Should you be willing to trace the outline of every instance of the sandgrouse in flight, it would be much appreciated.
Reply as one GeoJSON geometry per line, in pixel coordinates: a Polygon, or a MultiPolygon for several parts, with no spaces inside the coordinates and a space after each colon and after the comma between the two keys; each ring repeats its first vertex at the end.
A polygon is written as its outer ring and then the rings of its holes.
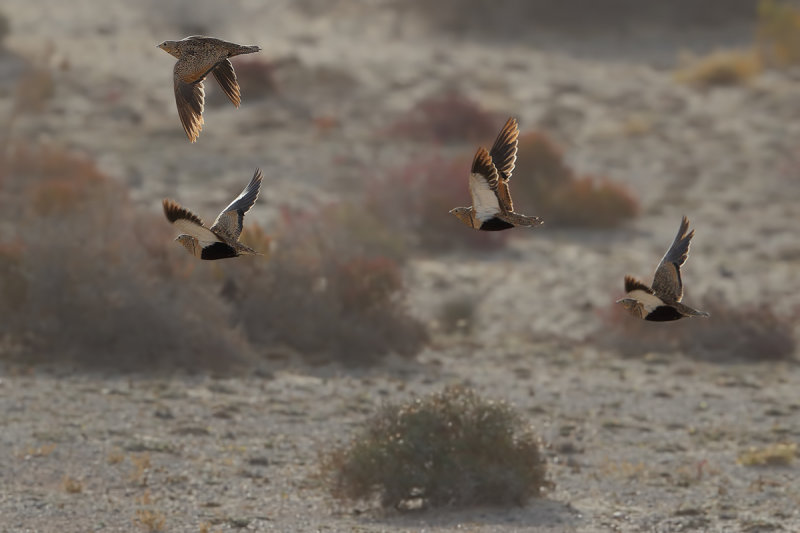
{"type": "Polygon", "coordinates": [[[200,218],[174,201],[167,199],[162,201],[166,218],[182,232],[176,239],[194,256],[204,260],[212,260],[236,257],[240,255],[261,255],[238,241],[243,227],[243,218],[245,214],[254,204],[258,196],[262,180],[262,172],[257,168],[251,180],[244,189],[218,216],[211,228],[206,227],[200,218]]]}
{"type": "Polygon", "coordinates": [[[652,288],[631,276],[625,276],[625,285],[626,297],[618,300],[631,314],[649,321],[671,321],[693,316],[708,317],[709,313],[694,309],[680,302],[683,295],[683,285],[680,272],[680,268],[688,257],[690,242],[694,234],[694,230],[687,233],[689,226],[689,220],[684,216],[677,234],[671,246],[662,259],[655,272],[652,288]]]}
{"type": "Polygon", "coordinates": [[[509,189],[509,181],[515,165],[519,131],[516,119],[509,118],[489,151],[482,147],[479,148],[474,158],[469,180],[469,187],[473,206],[455,208],[449,211],[464,224],[474,229],[486,231],[498,231],[520,226],[534,227],[543,223],[539,217],[522,215],[513,211],[513,205],[509,189]]]}
{"type": "Polygon", "coordinates": [[[214,38],[202,36],[192,36],[176,41],[165,41],[157,46],[177,58],[174,68],[174,89],[178,113],[183,127],[191,142],[196,142],[204,122],[202,114],[204,109],[204,80],[208,74],[212,73],[223,91],[234,105],[238,108],[241,102],[240,89],[232,64],[228,58],[238,55],[257,52],[262,49],[258,46],[245,46],[214,38]]]}

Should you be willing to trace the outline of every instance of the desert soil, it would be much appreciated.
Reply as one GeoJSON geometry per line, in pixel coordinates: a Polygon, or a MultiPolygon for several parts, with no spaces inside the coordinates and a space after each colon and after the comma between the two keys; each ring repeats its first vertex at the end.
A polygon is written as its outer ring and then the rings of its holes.
{"type": "MultiPolygon", "coordinates": [[[[456,38],[435,31],[415,12],[391,1],[275,2],[38,1],[6,0],[1,8],[13,25],[5,46],[14,54],[55,69],[56,93],[45,113],[16,117],[14,133],[89,153],[107,173],[129,184],[140,206],[157,213],[162,196],[172,196],[209,214],[259,165],[268,183],[251,217],[269,227],[281,207],[336,198],[365,179],[427,153],[472,154],[474,146],[434,147],[375,135],[424,96],[455,85],[500,117],[516,115],[524,129],[542,128],[563,145],[570,163],[581,172],[610,176],[630,186],[642,201],[643,215],[614,232],[543,229],[516,233],[508,249],[488,254],[462,252],[414,259],[408,268],[409,304],[417,316],[435,325],[443,300],[470,295],[478,301],[471,330],[458,335],[435,334],[432,344],[412,362],[393,359],[368,371],[305,365],[297,358],[270,359],[253,375],[230,378],[98,374],[81,370],[4,367],[0,379],[0,531],[139,531],[164,521],[164,531],[598,531],[800,531],[800,468],[797,461],[787,466],[747,467],[736,461],[748,448],[800,441],[800,368],[793,362],[703,362],[689,354],[652,352],[643,358],[625,359],[589,340],[603,326],[598,313],[619,295],[625,272],[647,278],[674,234],[681,215],[688,214],[697,232],[684,274],[689,299],[721,293],[733,305],[768,302],[783,316],[800,309],[800,88],[795,71],[765,73],[745,86],[701,91],[677,84],[672,72],[638,57],[578,56],[507,40],[456,38]],[[316,478],[319,453],[346,440],[382,401],[400,401],[456,383],[467,383],[488,396],[513,401],[543,438],[553,490],[523,508],[439,510],[402,514],[333,501],[316,478]],[[154,45],[192,32],[192,27],[241,43],[262,45],[264,57],[277,61],[278,94],[250,101],[244,93],[242,109],[209,104],[199,144],[188,144],[177,121],[171,84],[172,59],[154,45]],[[317,127],[327,118],[335,119],[334,129],[317,127]]],[[[0,94],[0,115],[11,111],[13,69],[0,94]]]]}

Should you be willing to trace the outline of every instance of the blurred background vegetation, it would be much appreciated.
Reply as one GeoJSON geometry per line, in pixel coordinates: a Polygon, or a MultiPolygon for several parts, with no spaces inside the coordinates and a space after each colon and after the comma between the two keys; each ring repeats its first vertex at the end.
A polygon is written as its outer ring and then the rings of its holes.
{"type": "MultiPolygon", "coordinates": [[[[172,368],[221,371],[248,365],[284,348],[306,360],[369,365],[390,354],[413,358],[431,341],[432,324],[408,305],[408,263],[419,258],[476,256],[508,250],[523,233],[481,234],[464,230],[446,211],[469,201],[466,174],[476,145],[489,144],[507,116],[518,113],[512,106],[498,106],[487,89],[489,105],[448,78],[434,91],[414,92],[413,81],[398,90],[414,94],[411,106],[396,105],[388,117],[373,118],[377,98],[353,98],[359,73],[302,60],[283,49],[236,61],[245,107],[233,114],[210,81],[206,125],[199,146],[189,146],[180,132],[171,99],[171,61],[152,52],[135,67],[150,79],[138,92],[128,90],[126,73],[113,74],[105,58],[92,73],[55,39],[45,39],[35,48],[6,11],[0,18],[0,117],[0,269],[2,357],[13,361],[69,361],[93,367],[146,370],[172,368]],[[262,196],[246,220],[245,240],[267,256],[200,264],[181,251],[156,206],[161,195],[174,197],[209,220],[256,164],[267,174],[262,196]],[[92,149],[93,130],[104,140],[92,149]],[[304,175],[293,172],[299,159],[304,175]],[[298,132],[282,135],[292,125],[298,132]]],[[[769,72],[794,72],[800,61],[800,9],[795,2],[772,0],[675,1],[652,4],[636,1],[455,0],[386,2],[380,3],[401,24],[430,29],[455,44],[476,40],[500,47],[497,62],[503,62],[502,46],[522,46],[603,60],[642,62],[671,70],[677,82],[700,91],[747,84],[769,72]]],[[[645,210],[637,188],[602,169],[588,172],[573,165],[562,116],[554,123],[544,115],[538,124],[524,121],[512,191],[519,211],[542,216],[550,226],[591,233],[626,226],[645,210]]],[[[210,2],[196,2],[190,10],[152,3],[162,16],[147,18],[149,34],[175,38],[190,33],[220,34],[232,26],[231,15],[210,2]]],[[[292,7],[311,20],[333,20],[360,8],[349,1],[302,0],[292,7]]],[[[766,310],[758,336],[780,332],[776,358],[794,352],[791,321],[766,310]]],[[[107,45],[112,62],[159,41],[131,44],[100,24],[96,43],[107,45]]],[[[456,323],[475,320],[474,301],[463,296],[443,305],[457,315],[445,329],[457,331],[456,323]]],[[[625,125],[626,136],[651,132],[650,118],[635,115],[625,125]]],[[[438,76],[435,52],[425,75],[438,76]]],[[[725,317],[725,304],[717,301],[714,311],[725,317]]],[[[258,36],[247,34],[230,38],[249,41],[258,36]]]]}

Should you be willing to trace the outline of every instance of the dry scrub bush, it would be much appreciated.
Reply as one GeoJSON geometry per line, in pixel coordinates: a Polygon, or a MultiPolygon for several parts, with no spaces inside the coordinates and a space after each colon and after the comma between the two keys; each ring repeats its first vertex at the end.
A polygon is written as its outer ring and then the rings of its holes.
{"type": "Polygon", "coordinates": [[[378,495],[382,506],[406,509],[417,506],[524,505],[530,498],[537,497],[547,485],[545,463],[541,457],[537,439],[510,404],[484,399],[472,390],[459,387],[448,387],[444,391],[404,404],[389,404],[382,407],[347,446],[332,451],[322,459],[322,474],[329,482],[332,495],[341,500],[370,500],[378,495]]]}
{"type": "Polygon", "coordinates": [[[741,361],[755,362],[793,359],[796,348],[796,342],[793,336],[793,318],[776,315],[767,305],[733,305],[720,298],[702,300],[697,307],[712,314],[708,319],[689,318],[667,323],[648,322],[631,316],[619,305],[615,304],[603,313],[604,327],[597,340],[607,347],[618,350],[623,356],[640,356],[653,351],[679,352],[691,357],[714,362],[741,361]]]}
{"type": "Polygon", "coordinates": [[[762,59],[766,64],[777,67],[791,66],[800,63],[800,9],[791,3],[772,0],[761,0],[758,5],[757,14],[756,42],[758,51],[762,59]]]}
{"type": "Polygon", "coordinates": [[[796,4],[771,0],[762,0],[758,3],[755,36],[755,47],[751,50],[718,50],[700,58],[688,57],[683,59],[683,65],[675,74],[676,79],[680,82],[697,87],[704,88],[719,86],[740,85],[747,82],[760,73],[764,66],[770,66],[774,68],[786,68],[800,63],[800,10],[796,4]]]}
{"type": "Polygon", "coordinates": [[[759,74],[762,68],[761,60],[758,54],[751,50],[730,50],[724,51],[720,50],[699,58],[687,57],[683,60],[683,65],[675,74],[676,81],[700,88],[707,88],[719,86],[741,85],[749,81],[759,74]]]}
{"type": "Polygon", "coordinates": [[[448,212],[454,207],[471,205],[468,182],[471,161],[461,158],[448,160],[441,157],[434,157],[426,160],[415,161],[390,173],[383,178],[369,182],[366,189],[366,202],[368,209],[376,219],[382,219],[391,230],[405,237],[409,245],[429,251],[446,251],[456,248],[495,249],[503,246],[511,232],[478,232],[466,227],[448,212]]]}
{"type": "Polygon", "coordinates": [[[177,366],[189,369],[225,369],[241,359],[246,349],[235,333],[228,328],[227,308],[201,288],[180,282],[187,268],[189,256],[175,260],[165,249],[172,244],[170,230],[161,220],[135,213],[124,188],[100,172],[90,160],[58,148],[15,143],[0,162],[6,179],[0,200],[1,254],[5,259],[0,270],[0,309],[4,318],[0,325],[0,334],[25,345],[28,361],[62,362],[69,360],[95,367],[144,371],[177,366]]]}
{"type": "Polygon", "coordinates": [[[795,458],[799,456],[797,443],[777,443],[758,448],[752,447],[745,451],[741,452],[737,458],[737,463],[746,466],[788,466],[792,464],[795,458]]]}
{"type": "Polygon", "coordinates": [[[442,93],[425,98],[416,103],[403,117],[387,128],[390,135],[410,138],[417,141],[439,143],[476,142],[485,140],[487,133],[497,130],[499,126],[497,118],[457,90],[448,90],[442,93]]]}
{"type": "Polygon", "coordinates": [[[406,357],[416,355],[428,338],[423,325],[408,314],[404,303],[405,290],[400,263],[392,258],[372,253],[347,237],[326,215],[331,210],[324,210],[318,215],[284,214],[283,229],[277,229],[278,236],[275,240],[275,252],[268,261],[253,261],[232,265],[226,272],[224,295],[234,303],[234,320],[242,325],[251,342],[260,345],[285,345],[294,348],[307,358],[318,361],[331,360],[351,365],[369,364],[392,352],[406,357]]]}
{"type": "Polygon", "coordinates": [[[603,177],[579,176],[565,163],[561,149],[543,133],[529,132],[520,135],[517,160],[511,187],[516,209],[525,213],[529,212],[543,218],[548,225],[599,228],[613,227],[639,214],[639,204],[632,192],[622,185],[603,177]]]}

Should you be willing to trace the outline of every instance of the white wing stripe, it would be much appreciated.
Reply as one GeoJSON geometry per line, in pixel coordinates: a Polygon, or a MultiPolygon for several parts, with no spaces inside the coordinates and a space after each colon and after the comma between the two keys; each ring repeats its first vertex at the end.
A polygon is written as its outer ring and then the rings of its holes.
{"type": "Polygon", "coordinates": [[[212,232],[208,229],[202,226],[200,226],[186,219],[178,219],[173,223],[182,233],[190,235],[197,238],[199,240],[216,242],[221,240],[212,232]]]}
{"type": "Polygon", "coordinates": [[[500,210],[499,203],[496,194],[489,186],[484,176],[477,173],[471,173],[469,180],[470,190],[473,202],[473,207],[476,218],[482,222],[487,220],[498,214],[500,210]]]}

